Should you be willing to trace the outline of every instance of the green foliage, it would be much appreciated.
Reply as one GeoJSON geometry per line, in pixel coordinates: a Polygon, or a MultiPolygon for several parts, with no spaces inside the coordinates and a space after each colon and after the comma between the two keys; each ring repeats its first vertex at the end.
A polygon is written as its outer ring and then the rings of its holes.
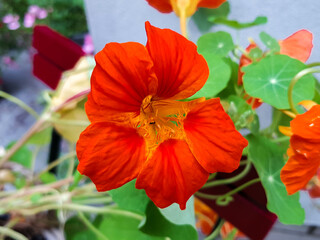
{"type": "MultiPolygon", "coordinates": [[[[188,224],[179,225],[167,220],[161,213],[157,207],[151,202],[147,205],[146,217],[145,221],[141,223],[140,230],[151,235],[155,236],[164,237],[168,237],[173,240],[189,240],[187,239],[193,240],[198,239],[197,232],[194,227],[188,224]]],[[[177,212],[173,212],[172,215],[173,215],[177,212]]]]}
{"type": "Polygon", "coordinates": [[[232,28],[237,29],[242,29],[256,26],[266,24],[267,22],[267,17],[263,16],[258,16],[258,17],[254,19],[255,20],[251,22],[241,23],[235,20],[231,20],[224,18],[217,18],[211,19],[211,23],[212,22],[216,24],[220,24],[225,25],[232,28]]]}
{"type": "Polygon", "coordinates": [[[230,11],[230,7],[229,2],[224,2],[219,8],[213,9],[203,8],[199,8],[197,12],[192,16],[193,21],[195,22],[200,31],[205,32],[209,30],[214,24],[214,19],[217,18],[227,18],[228,15],[230,11]]]}
{"type": "Polygon", "coordinates": [[[51,139],[52,127],[48,127],[40,131],[33,135],[28,139],[27,143],[31,144],[40,145],[46,145],[50,143],[51,139]]]}
{"type": "Polygon", "coordinates": [[[73,218],[69,218],[65,224],[64,228],[66,240],[80,240],[97,239],[95,234],[87,228],[87,226],[77,217],[71,217],[73,218]]]}
{"type": "Polygon", "coordinates": [[[146,194],[144,190],[140,190],[135,188],[135,184],[136,180],[134,180],[119,188],[109,191],[109,193],[112,197],[113,201],[117,203],[119,207],[125,210],[131,211],[144,214],[143,213],[145,212],[147,205],[150,200],[146,194]]]}
{"type": "Polygon", "coordinates": [[[285,163],[283,157],[286,151],[265,137],[249,135],[247,138],[249,142],[249,158],[253,163],[259,175],[262,184],[266,192],[268,202],[267,206],[269,210],[277,215],[281,223],[286,224],[294,224],[299,225],[303,224],[305,216],[304,211],[299,202],[299,194],[297,193],[293,195],[288,195],[284,185],[281,181],[280,176],[280,172],[285,163]]]}
{"type": "MultiPolygon", "coordinates": [[[[11,156],[10,161],[15,162],[20,164],[26,168],[31,169],[32,165],[32,160],[33,156],[32,151],[31,151],[27,148],[29,147],[23,146],[11,156]]],[[[15,143],[15,142],[11,142],[6,148],[8,151],[15,143]]]]}
{"type": "Polygon", "coordinates": [[[266,47],[270,49],[271,52],[280,52],[280,46],[277,40],[271,37],[271,36],[264,32],[261,32],[259,36],[260,36],[261,41],[264,43],[266,47]]]}
{"type": "MultiPolygon", "coordinates": [[[[258,62],[242,68],[245,73],[243,78],[244,88],[248,94],[254,97],[261,98],[265,102],[279,109],[289,109],[288,94],[288,88],[292,79],[297,73],[306,68],[306,67],[302,62],[284,55],[273,55],[268,57],[267,57],[258,62]]],[[[300,79],[295,86],[293,90],[293,102],[296,104],[303,100],[312,99],[314,95],[315,83],[313,76],[309,74],[300,79]]]]}
{"type": "Polygon", "coordinates": [[[199,38],[197,43],[198,47],[198,51],[200,54],[209,53],[214,54],[221,57],[225,57],[230,51],[234,49],[234,44],[231,35],[226,32],[220,31],[218,32],[205,34],[199,38]]]}
{"type": "Polygon", "coordinates": [[[45,172],[41,174],[40,175],[39,177],[41,181],[45,184],[53,183],[57,181],[57,180],[56,176],[52,173],[49,172],[45,172]]]}
{"type": "Polygon", "coordinates": [[[208,64],[209,70],[209,76],[207,81],[203,87],[195,94],[190,98],[197,98],[202,97],[211,98],[215,96],[220,92],[226,87],[231,76],[231,69],[229,65],[220,57],[214,54],[208,53],[204,53],[203,55],[206,60],[208,64]]]}

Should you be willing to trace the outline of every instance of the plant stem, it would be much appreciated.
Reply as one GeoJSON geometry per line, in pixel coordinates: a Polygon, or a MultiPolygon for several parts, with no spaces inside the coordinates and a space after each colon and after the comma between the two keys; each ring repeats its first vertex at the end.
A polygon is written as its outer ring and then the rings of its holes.
{"type": "Polygon", "coordinates": [[[242,172],[235,176],[231,178],[219,180],[214,181],[206,183],[202,188],[202,189],[206,189],[207,188],[221,185],[228,184],[235,182],[241,179],[246,176],[249,171],[250,171],[251,167],[251,162],[249,161],[247,161],[247,163],[245,167],[242,172]]]}
{"type": "Polygon", "coordinates": [[[52,209],[61,210],[70,210],[86,212],[90,213],[105,214],[111,214],[123,216],[133,218],[140,221],[144,218],[143,216],[135,213],[123,210],[117,209],[113,209],[109,207],[96,207],[77,204],[70,203],[67,203],[63,204],[50,204],[42,206],[32,209],[17,209],[16,211],[22,214],[27,215],[33,215],[39,212],[47,210],[54,210],[52,209]]]}
{"type": "Polygon", "coordinates": [[[24,136],[17,141],[7,152],[0,161],[0,167],[7,161],[8,161],[13,154],[21,147],[25,144],[27,140],[41,128],[46,121],[44,117],[40,117],[32,127],[26,132],[24,136]]]}
{"type": "Polygon", "coordinates": [[[0,90],[0,97],[2,97],[8,100],[9,101],[14,103],[26,111],[31,115],[37,119],[39,118],[39,115],[29,106],[19,99],[5,92],[0,90]]]}
{"type": "Polygon", "coordinates": [[[205,240],[213,240],[217,237],[219,236],[220,232],[221,229],[225,221],[226,220],[221,219],[218,225],[211,234],[204,239],[205,240]]]}
{"type": "Polygon", "coordinates": [[[37,176],[38,177],[42,174],[46,172],[47,172],[61,163],[66,160],[72,157],[76,156],[76,152],[74,151],[72,152],[71,152],[65,155],[60,157],[47,166],[45,169],[40,172],[37,176]]]}
{"type": "Polygon", "coordinates": [[[294,114],[299,114],[299,113],[295,107],[295,105],[293,99],[293,89],[295,85],[298,81],[300,79],[306,75],[312,73],[318,73],[320,72],[320,68],[308,68],[304,69],[295,75],[293,79],[292,79],[288,88],[288,98],[289,104],[291,109],[294,114]]]}
{"type": "Polygon", "coordinates": [[[83,213],[79,211],[78,214],[79,217],[82,221],[88,228],[89,229],[100,239],[106,240],[110,240],[105,236],[103,236],[105,235],[98,230],[100,229],[98,229],[85,217],[83,213]]]}
{"type": "Polygon", "coordinates": [[[28,240],[25,236],[9,228],[0,226],[0,233],[2,234],[10,237],[17,240],[28,240]]]}
{"type": "Polygon", "coordinates": [[[207,199],[217,200],[221,199],[220,200],[226,199],[226,198],[231,196],[239,192],[249,186],[260,181],[260,178],[256,178],[232,190],[223,195],[212,195],[199,192],[196,192],[195,194],[200,197],[207,199]]]}

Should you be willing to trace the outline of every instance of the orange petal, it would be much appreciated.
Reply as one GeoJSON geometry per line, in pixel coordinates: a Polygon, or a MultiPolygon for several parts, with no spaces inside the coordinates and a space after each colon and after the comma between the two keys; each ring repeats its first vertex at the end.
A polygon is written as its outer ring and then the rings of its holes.
{"type": "Polygon", "coordinates": [[[279,41],[280,49],[280,54],[283,54],[299,60],[303,62],[307,61],[311,53],[313,46],[312,42],[313,38],[313,37],[312,33],[306,30],[300,30],[293,34],[287,38],[279,41]]]}
{"type": "Polygon", "coordinates": [[[155,93],[157,86],[157,82],[156,77],[152,69],[153,68],[153,64],[145,47],[139,43],[129,42],[127,43],[110,43],[105,46],[103,50],[98,53],[95,58],[97,64],[92,74],[91,81],[91,92],[88,99],[89,103],[87,108],[88,112],[96,110],[90,106],[96,106],[107,115],[111,112],[136,112],[140,111],[140,106],[144,98],[149,95],[155,93]]]}
{"type": "Polygon", "coordinates": [[[169,13],[173,11],[172,6],[170,2],[170,0],[148,0],[146,1],[150,4],[149,5],[155,8],[159,11],[163,13],[169,13]]]}
{"type": "Polygon", "coordinates": [[[293,134],[290,127],[280,126],[278,128],[281,133],[285,135],[290,137],[290,136],[294,135],[293,134]]]}
{"type": "Polygon", "coordinates": [[[148,39],[147,48],[154,63],[154,69],[158,79],[158,89],[157,96],[161,99],[182,99],[187,98],[195,94],[199,90],[200,90],[207,80],[209,73],[208,65],[203,57],[197,53],[197,48],[195,44],[173,31],[168,29],[161,29],[151,26],[149,22],[146,22],[146,28],[148,39]]]}
{"type": "MultiPolygon", "coordinates": [[[[243,83],[243,77],[244,73],[241,70],[241,68],[248,65],[252,63],[252,60],[247,57],[244,55],[243,54],[240,58],[239,62],[238,75],[238,85],[242,85],[243,83]]],[[[251,42],[249,46],[246,48],[246,52],[249,53],[251,49],[258,47],[256,46],[258,45],[254,42],[251,42]]]]}
{"type": "Polygon", "coordinates": [[[256,109],[262,105],[263,103],[261,99],[257,98],[251,97],[248,95],[249,97],[250,98],[245,101],[250,105],[251,105],[252,109],[256,109]]]}
{"type": "Polygon", "coordinates": [[[315,105],[317,106],[314,106],[308,111],[303,114],[297,115],[295,119],[292,120],[290,124],[293,134],[304,138],[311,139],[316,139],[320,140],[320,105],[315,105]]]}
{"type": "Polygon", "coordinates": [[[136,187],[139,189],[145,189],[146,193],[150,198],[158,207],[163,208],[167,207],[173,203],[179,203],[181,210],[185,209],[187,200],[198,190],[202,187],[207,180],[209,175],[199,164],[194,157],[185,141],[170,139],[160,144],[151,158],[147,160],[138,177],[136,183],[136,187]]]}
{"type": "Polygon", "coordinates": [[[286,187],[287,191],[289,194],[293,194],[302,189],[303,189],[314,175],[319,167],[319,159],[315,158],[307,158],[303,155],[301,154],[298,154],[291,156],[285,165],[282,169],[280,174],[281,180],[284,184],[286,187]]]}
{"type": "Polygon", "coordinates": [[[247,146],[248,142],[236,129],[231,119],[223,109],[218,98],[200,103],[188,113],[184,123],[184,128],[187,136],[189,147],[202,167],[210,173],[217,172],[231,172],[238,168],[243,149],[247,146]]]}
{"type": "Polygon", "coordinates": [[[198,2],[198,7],[207,8],[217,8],[223,3],[227,1],[225,0],[200,0],[199,4],[198,2]]]}
{"type": "Polygon", "coordinates": [[[307,110],[309,110],[314,106],[318,104],[311,100],[304,100],[300,102],[299,101],[299,105],[301,105],[307,110]]]}
{"type": "Polygon", "coordinates": [[[77,143],[77,155],[79,160],[78,171],[82,174],[88,176],[96,186],[98,191],[105,191],[117,188],[137,177],[138,174],[145,160],[145,144],[144,139],[137,134],[136,129],[132,128],[124,127],[113,124],[100,122],[92,124],[81,134],[78,142],[77,143]]]}

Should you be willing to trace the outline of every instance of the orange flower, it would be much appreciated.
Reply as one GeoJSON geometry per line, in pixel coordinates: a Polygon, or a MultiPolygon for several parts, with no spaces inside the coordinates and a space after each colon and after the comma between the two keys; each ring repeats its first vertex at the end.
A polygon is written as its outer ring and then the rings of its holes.
{"type": "Polygon", "coordinates": [[[280,178],[285,185],[288,193],[293,194],[299,190],[305,188],[308,183],[315,175],[320,165],[320,105],[315,105],[310,110],[303,114],[295,116],[297,117],[291,121],[290,125],[291,129],[291,133],[286,129],[284,130],[291,135],[290,142],[290,147],[287,152],[289,157],[289,159],[283,168],[282,167],[280,178]]]}
{"type": "MultiPolygon", "coordinates": [[[[296,32],[287,38],[283,40],[279,40],[280,49],[280,53],[299,60],[303,62],[307,61],[311,53],[313,46],[312,42],[313,38],[312,33],[303,29],[296,32]]],[[[243,85],[243,77],[244,73],[241,71],[242,67],[246,66],[252,63],[251,59],[244,55],[242,55],[239,62],[238,77],[238,85],[243,85]]],[[[259,107],[262,103],[261,99],[255,98],[245,94],[245,98],[248,104],[252,105],[252,108],[255,109],[259,107]]],[[[251,49],[258,47],[256,43],[252,41],[248,47],[246,48],[246,52],[249,53],[251,49]]]]}
{"type": "Polygon", "coordinates": [[[187,36],[186,27],[186,18],[192,16],[196,11],[199,7],[210,8],[218,8],[221,4],[225,2],[227,0],[147,0],[150,6],[151,6],[163,13],[169,13],[173,11],[174,11],[176,15],[180,17],[181,32],[183,36],[187,36]]]}
{"type": "Polygon", "coordinates": [[[168,206],[175,202],[179,204],[181,209],[185,209],[186,203],[190,196],[200,188],[207,180],[209,173],[218,171],[231,172],[238,167],[243,148],[247,145],[247,141],[236,130],[230,118],[224,111],[218,99],[205,100],[201,99],[189,102],[182,102],[178,100],[190,97],[204,85],[208,76],[208,67],[203,57],[197,53],[196,45],[178,34],[168,29],[161,29],[151,26],[147,21],[146,26],[148,40],[146,47],[138,43],[131,42],[125,43],[109,43],[96,56],[96,66],[92,74],[91,83],[91,90],[85,108],[91,124],[81,135],[77,145],[77,154],[80,162],[78,168],[80,173],[88,176],[95,184],[98,191],[105,191],[119,187],[136,178],[136,188],[145,189],[146,193],[157,206],[163,208],[168,206]]]}
{"type": "Polygon", "coordinates": [[[218,8],[221,4],[225,2],[227,0],[147,0],[148,4],[150,5],[158,10],[163,13],[169,13],[173,11],[174,11],[176,15],[180,17],[183,15],[186,17],[188,17],[192,16],[199,7],[208,8],[218,8]]]}

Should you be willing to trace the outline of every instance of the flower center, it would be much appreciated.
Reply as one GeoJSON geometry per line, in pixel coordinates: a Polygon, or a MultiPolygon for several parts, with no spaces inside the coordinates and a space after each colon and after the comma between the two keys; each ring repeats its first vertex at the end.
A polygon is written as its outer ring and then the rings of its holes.
{"type": "Polygon", "coordinates": [[[185,118],[188,111],[188,105],[186,102],[182,102],[171,100],[153,100],[153,96],[149,95],[143,101],[141,105],[139,118],[138,131],[141,136],[143,136],[146,142],[148,150],[151,151],[157,147],[161,143],[168,139],[184,139],[183,123],[183,119],[185,118]]]}

